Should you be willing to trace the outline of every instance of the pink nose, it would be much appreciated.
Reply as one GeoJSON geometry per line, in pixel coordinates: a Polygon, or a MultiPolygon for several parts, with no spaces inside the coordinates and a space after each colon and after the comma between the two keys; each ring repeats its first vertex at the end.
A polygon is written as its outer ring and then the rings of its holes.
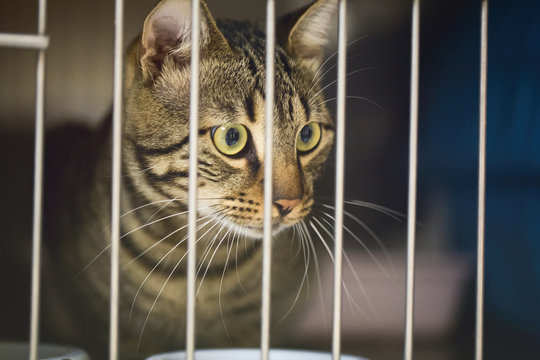
{"type": "Polygon", "coordinates": [[[291,199],[293,200],[287,199],[279,199],[274,201],[274,203],[276,206],[279,212],[282,216],[284,216],[290,213],[294,208],[294,207],[298,205],[301,201],[300,199],[291,199]]]}

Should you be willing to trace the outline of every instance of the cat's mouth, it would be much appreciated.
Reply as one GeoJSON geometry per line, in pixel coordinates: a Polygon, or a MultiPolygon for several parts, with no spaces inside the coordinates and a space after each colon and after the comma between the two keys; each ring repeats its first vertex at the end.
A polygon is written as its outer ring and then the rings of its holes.
{"type": "MultiPolygon", "coordinates": [[[[262,226],[245,226],[239,225],[239,227],[243,230],[245,235],[252,238],[257,239],[262,239],[264,235],[264,227],[262,226]]],[[[272,225],[272,235],[275,235],[293,225],[286,225],[280,222],[274,222],[272,225]]]]}
{"type": "MultiPolygon", "coordinates": [[[[264,235],[264,226],[261,219],[261,223],[253,224],[239,223],[234,219],[230,219],[226,222],[233,226],[233,230],[241,231],[240,233],[248,237],[255,239],[262,239],[264,235]]],[[[273,236],[287,229],[292,227],[296,224],[300,222],[304,218],[291,219],[287,217],[283,216],[275,216],[272,220],[272,227],[271,231],[273,236]]]]}

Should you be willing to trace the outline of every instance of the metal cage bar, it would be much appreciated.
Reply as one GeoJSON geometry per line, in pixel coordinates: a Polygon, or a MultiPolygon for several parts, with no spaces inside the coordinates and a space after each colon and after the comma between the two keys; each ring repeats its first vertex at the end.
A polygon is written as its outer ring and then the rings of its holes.
{"type": "Polygon", "coordinates": [[[262,275],[261,334],[261,360],[269,360],[270,338],[271,292],[271,270],[272,248],[272,220],[273,190],[272,186],[273,158],[273,131],[274,109],[274,91],[275,23],[275,0],[267,0],[266,15],[266,70],[265,74],[266,78],[265,89],[266,96],[265,111],[265,143],[264,166],[264,203],[263,226],[263,252],[262,275]]]}
{"type": "Polygon", "coordinates": [[[414,288],[415,266],[415,248],[416,226],[416,208],[417,186],[417,169],[418,127],[418,101],[419,79],[419,50],[420,18],[420,0],[414,0],[412,10],[411,52],[410,106],[409,163],[408,196],[407,233],[407,269],[406,292],[405,346],[404,351],[404,358],[407,360],[412,360],[413,348],[414,314],[414,288]]]}
{"type": "Polygon", "coordinates": [[[476,301],[476,321],[475,344],[475,360],[481,360],[483,357],[483,328],[484,306],[484,279],[485,221],[485,198],[486,176],[486,143],[487,103],[487,86],[488,34],[488,0],[482,0],[481,17],[481,43],[480,66],[480,83],[479,106],[479,148],[478,171],[478,209],[477,232],[477,278],[476,301]]]}
{"type": "MultiPolygon", "coordinates": [[[[33,221],[32,250],[31,300],[30,319],[30,343],[29,360],[37,360],[39,341],[40,295],[41,269],[42,219],[43,181],[44,128],[45,82],[45,48],[41,48],[38,54],[36,75],[35,137],[34,174],[33,221]]],[[[39,0],[38,11],[38,35],[43,37],[46,30],[46,10],[47,4],[46,0],[39,0]]]]}
{"type": "Polygon", "coordinates": [[[123,106],[122,102],[123,92],[123,62],[124,0],[115,0],[115,28],[114,53],[113,126],[112,172],[111,193],[111,263],[110,298],[109,360],[114,360],[118,359],[119,342],[119,281],[120,261],[119,257],[120,243],[120,212],[121,190],[121,160],[122,114],[123,106]]]}
{"type": "Polygon", "coordinates": [[[333,360],[339,360],[341,352],[341,321],[342,291],[342,275],[343,229],[344,191],[345,155],[345,115],[346,91],[347,29],[346,16],[347,4],[346,0],[340,0],[338,13],[338,53],[337,98],[336,159],[335,189],[336,193],[335,198],[335,223],[334,275],[333,324],[332,347],[333,360]]]}
{"type": "Polygon", "coordinates": [[[29,34],[18,34],[0,33],[0,47],[22,48],[40,50],[44,50],[48,48],[49,43],[49,39],[46,35],[42,34],[37,35],[29,34]]]}
{"type": "Polygon", "coordinates": [[[187,360],[193,360],[195,355],[195,308],[196,286],[196,248],[197,232],[196,228],[197,216],[197,198],[198,140],[199,102],[199,70],[200,48],[200,0],[192,0],[192,29],[197,29],[191,32],[191,56],[190,101],[189,164],[188,193],[188,243],[187,266],[186,303],[186,354],[187,360]]]}
{"type": "MultiPolygon", "coordinates": [[[[49,43],[45,34],[47,0],[39,0],[38,25],[38,35],[0,34],[0,46],[39,50],[36,73],[36,88],[34,182],[32,273],[31,287],[30,360],[37,360],[39,340],[39,315],[41,264],[41,238],[43,183],[44,113],[45,53],[49,43]]],[[[124,0],[115,0],[114,84],[111,222],[111,278],[109,359],[118,360],[119,265],[121,150],[122,84],[123,54],[124,0]]],[[[268,360],[270,347],[270,310],[272,227],[272,153],[274,94],[275,12],[275,0],[267,0],[267,10],[265,142],[264,223],[262,285],[261,338],[261,360],[268,360]]],[[[420,6],[420,0],[413,0],[412,13],[411,54],[409,173],[408,196],[406,309],[404,359],[411,360],[413,350],[414,291],[417,171],[420,6]]],[[[344,175],[345,146],[346,50],[346,0],[339,0],[338,45],[338,73],[336,155],[336,206],[334,287],[333,360],[339,359],[341,350],[341,314],[344,175]]],[[[199,94],[199,31],[193,31],[192,37],[190,120],[190,150],[188,206],[188,267],[186,345],[187,359],[194,360],[195,339],[196,226],[199,94]]],[[[482,0],[481,21],[481,54],[480,65],[478,191],[478,231],[475,360],[483,359],[484,276],[486,155],[488,28],[488,0],[482,0]]],[[[200,0],[192,0],[192,27],[200,30],[200,0]]]]}

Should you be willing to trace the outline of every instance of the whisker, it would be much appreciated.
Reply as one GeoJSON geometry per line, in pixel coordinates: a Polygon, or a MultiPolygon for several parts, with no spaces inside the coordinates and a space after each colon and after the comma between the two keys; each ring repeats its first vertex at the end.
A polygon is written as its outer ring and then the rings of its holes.
{"type": "MultiPolygon", "coordinates": [[[[151,202],[142,205],[130,210],[126,212],[120,216],[122,218],[134,212],[153,205],[174,201],[187,201],[187,199],[186,198],[182,198],[176,197],[177,198],[169,199],[164,199],[151,202]]],[[[202,201],[219,200],[223,200],[223,197],[214,197],[212,198],[198,198],[197,201],[202,201]]]]}
{"type": "MultiPolygon", "coordinates": [[[[124,234],[119,238],[122,239],[139,230],[143,228],[154,224],[174,217],[182,215],[187,214],[189,210],[184,211],[173,214],[160,218],[148,223],[146,223],[124,234]]],[[[216,205],[212,205],[204,207],[197,209],[197,211],[198,211],[218,206],[216,205]]]]}
{"type": "MultiPolygon", "coordinates": [[[[144,251],[127,263],[122,267],[122,270],[126,268],[141,257],[168,238],[182,230],[188,227],[188,224],[185,225],[173,231],[167,235],[156,242],[144,251]]],[[[219,213],[219,209],[218,211],[200,218],[196,221],[198,222],[207,218],[213,216],[217,213],[219,213]]],[[[200,226],[196,229],[198,230],[214,219],[211,219],[211,220],[200,226]]]]}
{"type": "MultiPolygon", "coordinates": [[[[364,311],[360,307],[356,302],[350,293],[347,285],[342,278],[343,289],[347,295],[350,307],[354,306],[366,319],[368,318],[364,311]]],[[[322,243],[328,254],[333,263],[335,262],[333,253],[328,244],[324,240],[322,236],[315,226],[310,222],[311,226],[318,235],[322,243]]],[[[314,217],[312,217],[331,238],[334,242],[334,236],[314,217]]]]}
{"type": "MultiPolygon", "coordinates": [[[[122,218],[134,212],[147,207],[150,206],[167,202],[167,203],[171,201],[171,199],[166,199],[164,200],[159,200],[147,203],[143,205],[137,207],[126,212],[120,216],[122,218]]],[[[176,200],[180,201],[185,199],[179,199],[177,198],[176,200]]]]}
{"type": "MultiPolygon", "coordinates": [[[[293,306],[294,306],[304,285],[304,284],[309,277],[308,276],[308,270],[310,262],[310,253],[306,251],[306,244],[308,235],[306,232],[303,238],[301,243],[302,251],[304,259],[304,272],[302,280],[293,306]]],[[[308,286],[307,290],[309,295],[309,283],[309,282],[305,284],[308,286]]]]}
{"type": "MultiPolygon", "coordinates": [[[[388,216],[398,222],[404,225],[404,221],[407,217],[405,214],[390,208],[386,207],[376,204],[364,201],[356,200],[345,200],[344,203],[350,205],[367,208],[383,214],[388,216]]],[[[334,198],[331,196],[319,196],[317,202],[321,205],[325,205],[332,210],[336,209],[332,205],[321,201],[321,199],[327,199],[334,198]]]]}
{"type": "MultiPolygon", "coordinates": [[[[312,83],[316,81],[317,77],[317,76],[327,63],[338,54],[338,51],[335,51],[335,52],[328,56],[326,60],[320,65],[315,74],[312,80],[312,83]]],[[[352,46],[354,44],[366,38],[369,35],[365,35],[353,40],[346,45],[346,47],[352,46]]],[[[323,74],[319,79],[325,75],[323,74]]]]}
{"type": "MultiPolygon", "coordinates": [[[[337,83],[337,79],[333,81],[326,85],[316,93],[308,100],[308,104],[312,106],[313,106],[313,102],[319,94],[325,90],[329,87],[337,83]]],[[[349,80],[351,76],[357,73],[370,70],[374,70],[374,68],[362,68],[350,72],[346,74],[347,81],[349,80]]]]}
{"type": "MultiPolygon", "coordinates": [[[[111,244],[108,244],[80,271],[73,277],[73,280],[77,279],[77,278],[85,272],[101,255],[111,247],[111,244]]],[[[138,207],[127,212],[122,215],[121,214],[121,218],[126,216],[136,211],[149,206],[159,203],[165,202],[169,202],[171,200],[161,200],[157,201],[154,201],[138,207]]],[[[104,234],[110,226],[110,225],[99,233],[98,237],[104,234]]]]}
{"type": "Polygon", "coordinates": [[[147,223],[159,213],[167,207],[172,203],[178,199],[178,197],[175,198],[171,199],[166,203],[166,204],[162,206],[158,209],[146,220],[145,224],[147,223]]]}
{"type": "Polygon", "coordinates": [[[237,234],[236,243],[235,267],[236,269],[236,276],[240,287],[244,293],[247,293],[245,288],[243,286],[242,282],[240,278],[238,266],[238,252],[239,248],[240,238],[241,233],[243,233],[243,226],[237,230],[236,236],[237,234]]]}
{"type": "MultiPolygon", "coordinates": [[[[132,315],[137,298],[144,285],[148,279],[157,268],[164,260],[167,257],[179,246],[183,243],[185,242],[188,237],[187,234],[159,260],[156,264],[150,271],[140,285],[133,299],[130,311],[130,314],[129,319],[131,320],[132,315]]],[[[211,219],[204,224],[199,227],[199,229],[205,226],[209,223],[215,219],[211,219]]]]}
{"type": "MultiPolygon", "coordinates": [[[[394,274],[395,274],[395,268],[393,262],[387,249],[383,242],[367,224],[349,212],[344,209],[343,213],[355,222],[371,236],[376,242],[381,249],[388,263],[391,267],[394,274]]],[[[322,206],[333,210],[334,208],[331,206],[322,204],[322,206]]],[[[331,217],[334,222],[333,217],[325,212],[321,212],[331,217]]]]}
{"type": "MultiPolygon", "coordinates": [[[[138,352],[144,331],[149,318],[158,300],[166,285],[182,261],[187,255],[188,251],[186,251],[179,260],[174,267],[165,281],[157,295],[146,317],[142,327],[140,335],[138,340],[137,351],[138,352]]],[[[197,242],[202,239],[203,236],[199,237],[196,241],[197,242]]],[[[217,221],[212,227],[220,223],[217,221]]],[[[168,254],[159,261],[161,262],[168,254]]],[[[181,241],[184,241],[188,238],[186,237],[181,241]]],[[[181,244],[179,242],[175,247],[181,244]]],[[[211,230],[209,229],[205,234],[211,230]]],[[[139,291],[142,286],[139,288],[139,291]]]]}
{"type": "Polygon", "coordinates": [[[294,241],[296,233],[298,232],[299,240],[300,240],[298,243],[298,248],[295,255],[294,255],[295,257],[298,256],[301,250],[301,238],[300,227],[299,223],[295,223],[293,226],[293,233],[291,241],[291,251],[294,244],[294,241]]]}
{"type": "MultiPolygon", "coordinates": [[[[357,284],[369,306],[372,312],[379,321],[380,317],[371,300],[366,289],[365,288],[348,255],[347,252],[343,251],[343,254],[346,262],[350,269],[352,274],[355,279],[357,284]]],[[[334,227],[327,222],[326,222],[333,231],[334,227]]],[[[322,227],[323,225],[319,222],[318,224],[322,227]]],[[[323,228],[328,232],[328,228],[327,230],[324,226],[323,228]]],[[[330,237],[333,239],[333,236],[330,237]]],[[[325,221],[324,219],[321,220],[325,221]]]]}
{"type": "Polygon", "coordinates": [[[186,252],[176,264],[175,266],[165,281],[152,304],[143,324],[140,335],[138,340],[137,349],[137,353],[138,353],[140,346],[145,327],[146,327],[149,318],[158,300],[166,285],[170,279],[172,275],[181,262],[186,256],[187,254],[187,250],[186,252]]]}
{"type": "Polygon", "coordinates": [[[386,215],[390,217],[403,224],[404,222],[403,220],[407,218],[405,214],[383,206],[363,201],[357,200],[353,200],[344,202],[348,204],[368,208],[377,211],[386,215]]]}
{"type": "MultiPolygon", "coordinates": [[[[138,296],[142,288],[148,279],[157,268],[163,261],[168,256],[179,246],[187,240],[188,236],[186,235],[173,247],[168,251],[150,271],[144,279],[138,289],[133,298],[133,302],[131,304],[131,309],[129,314],[130,320],[138,296]]],[[[220,223],[217,222],[209,228],[203,235],[198,238],[196,242],[197,242],[202,238],[217,225],[220,223]]],[[[214,217],[198,227],[197,230],[199,230],[213,221],[215,221],[217,217],[214,217]]],[[[185,256],[187,252],[182,256],[181,261],[185,256]]]]}
{"type": "Polygon", "coordinates": [[[218,225],[221,225],[220,229],[213,239],[208,243],[203,252],[202,258],[201,258],[199,266],[196,273],[196,277],[198,276],[206,258],[211,250],[211,248],[215,242],[217,237],[223,228],[224,224],[220,223],[220,220],[223,220],[228,212],[230,212],[233,210],[227,210],[229,211],[224,211],[222,212],[222,216],[214,218],[217,219],[217,220],[215,224],[203,234],[201,235],[197,241],[201,239],[207,235],[212,229],[218,225]]]}
{"type": "MultiPolygon", "coordinates": [[[[314,77],[310,85],[312,85],[308,91],[307,94],[309,95],[313,89],[319,82],[320,80],[324,78],[326,74],[337,66],[337,62],[336,64],[334,64],[330,67],[322,74],[318,77],[317,78],[317,73],[314,77]]],[[[357,55],[347,56],[347,60],[351,60],[355,58],[357,58],[361,56],[360,54],[355,54],[357,55]]],[[[320,66],[318,72],[322,71],[322,66],[320,66]]]]}
{"type": "Polygon", "coordinates": [[[109,244],[105,246],[105,248],[100,251],[87,265],[72,278],[72,280],[75,280],[81,276],[97,259],[111,247],[111,244],[109,244]]]}
{"type": "Polygon", "coordinates": [[[159,166],[157,165],[153,165],[155,166],[150,166],[146,168],[138,170],[132,173],[126,173],[121,176],[123,177],[128,177],[132,176],[137,175],[137,176],[146,172],[159,166]]]}
{"type": "MultiPolygon", "coordinates": [[[[367,98],[359,96],[349,95],[346,96],[347,99],[356,99],[365,101],[375,106],[379,109],[384,112],[386,112],[386,109],[376,102],[367,98]]],[[[333,98],[327,99],[318,103],[313,105],[313,106],[317,107],[326,103],[337,100],[337,96],[333,98]]]]}
{"type": "MultiPolygon", "coordinates": [[[[223,313],[222,303],[221,298],[223,283],[228,263],[232,249],[232,244],[230,243],[230,239],[228,239],[227,242],[227,256],[226,258],[224,267],[221,278],[220,283],[218,294],[218,304],[220,312],[220,315],[224,326],[225,332],[229,341],[232,341],[229,332],[223,313]]],[[[227,233],[231,230],[232,226],[231,227],[230,225],[229,230],[227,233]]],[[[226,233],[225,238],[227,235],[226,233]]]]}
{"type": "MultiPolygon", "coordinates": [[[[308,240],[309,233],[304,233],[308,236],[301,238],[302,247],[304,258],[304,266],[305,268],[301,283],[292,304],[289,309],[286,313],[279,321],[280,322],[284,320],[292,311],[297,303],[301,294],[304,284],[308,285],[308,294],[309,292],[309,281],[306,283],[309,278],[308,273],[310,262],[310,252],[306,250],[306,244],[308,240]]],[[[303,222],[299,223],[303,225],[303,222]]]]}
{"type": "MultiPolygon", "coordinates": [[[[319,295],[320,300],[321,304],[322,316],[323,323],[327,323],[327,315],[324,306],[324,299],[322,285],[321,274],[319,262],[317,252],[314,243],[313,238],[312,240],[310,236],[309,243],[310,247],[313,254],[315,266],[315,276],[316,276],[319,295]]],[[[307,227],[304,223],[304,225],[307,231],[307,227]]]]}
{"type": "Polygon", "coordinates": [[[218,231],[214,236],[211,241],[209,241],[202,253],[200,262],[196,272],[196,276],[198,277],[204,265],[204,263],[206,259],[209,255],[212,250],[213,245],[214,245],[217,240],[217,238],[224,227],[225,225],[222,223],[217,222],[216,225],[220,225],[220,227],[218,231]]]}
{"type": "MultiPolygon", "coordinates": [[[[229,228],[225,234],[221,239],[215,249],[207,264],[206,269],[199,284],[198,288],[196,293],[198,294],[202,286],[207,274],[211,264],[218,250],[223,242],[227,237],[231,230],[231,229],[230,225],[229,228]]],[[[228,224],[223,224],[218,233],[216,236],[217,237],[222,230],[228,224]]]]}
{"type": "MultiPolygon", "coordinates": [[[[352,236],[357,243],[362,246],[362,247],[366,252],[389,279],[393,280],[395,279],[391,276],[373,253],[362,240],[347,227],[348,226],[343,225],[343,229],[352,236]]],[[[322,214],[328,217],[333,221],[335,221],[335,219],[329,214],[325,212],[322,212],[322,214]]],[[[333,227],[332,225],[323,218],[321,218],[321,220],[327,222],[329,226],[333,227]]]]}

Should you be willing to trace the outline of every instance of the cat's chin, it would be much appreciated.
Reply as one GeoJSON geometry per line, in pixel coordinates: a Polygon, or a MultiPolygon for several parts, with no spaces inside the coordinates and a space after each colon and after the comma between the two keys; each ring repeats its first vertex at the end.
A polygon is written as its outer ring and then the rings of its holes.
{"type": "MultiPolygon", "coordinates": [[[[239,231],[245,235],[245,236],[254,240],[262,240],[264,235],[264,228],[261,226],[249,226],[241,225],[233,223],[229,223],[229,225],[232,225],[233,231],[239,231]]],[[[274,236],[283,231],[291,227],[293,225],[288,225],[281,223],[274,223],[272,227],[272,235],[274,236]]]]}

